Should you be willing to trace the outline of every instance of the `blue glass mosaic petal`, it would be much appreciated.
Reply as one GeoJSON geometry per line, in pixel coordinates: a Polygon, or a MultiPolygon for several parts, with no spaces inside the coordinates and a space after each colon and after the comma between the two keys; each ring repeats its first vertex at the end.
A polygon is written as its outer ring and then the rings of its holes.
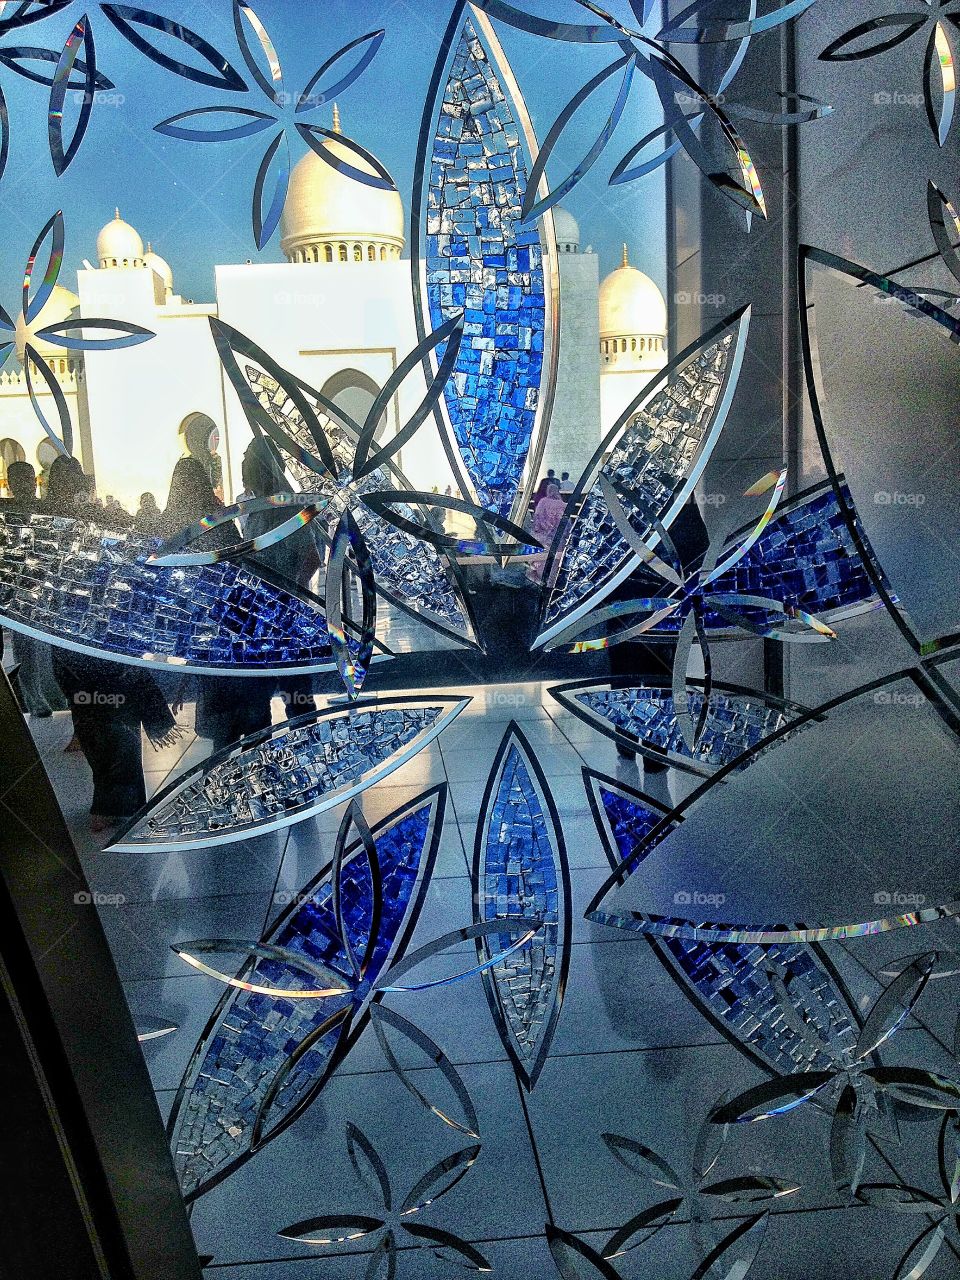
{"type": "Polygon", "coordinates": [[[91,521],[39,513],[0,512],[0,616],[6,625],[69,648],[144,666],[170,665],[178,670],[209,672],[235,671],[252,675],[291,670],[316,671],[333,667],[324,614],[306,601],[265,581],[240,562],[223,561],[209,565],[172,568],[144,564],[160,543],[125,531],[112,532],[91,521]]]}
{"type": "MultiPolygon", "coordinates": [[[[828,623],[879,605],[879,598],[848,527],[831,484],[826,484],[788,505],[771,522],[751,548],[734,567],[710,583],[703,597],[702,620],[708,632],[737,633],[730,620],[710,607],[710,597],[727,593],[762,597],[789,609],[799,609],[828,623]]],[[[784,626],[784,613],[778,610],[735,604],[730,607],[757,626],[784,626]]],[[[674,634],[680,630],[691,606],[687,603],[659,624],[652,635],[674,634]]],[[[736,535],[729,540],[720,558],[740,539],[736,535]]],[[[844,499],[852,505],[850,494],[844,485],[844,499]]]]}
{"type": "MultiPolygon", "coordinates": [[[[777,514],[747,554],[730,570],[710,584],[710,593],[733,592],[764,596],[823,618],[835,618],[860,607],[875,604],[878,598],[846,524],[832,486],[825,484],[777,514]]],[[[849,490],[844,486],[844,499],[853,507],[849,490]]]]}
{"type": "MultiPolygon", "coordinates": [[[[673,708],[672,688],[666,686],[639,684],[612,688],[604,685],[557,686],[550,691],[569,709],[603,733],[622,732],[638,749],[690,771],[709,775],[747,753],[799,717],[804,709],[765,699],[758,694],[727,691],[715,685],[710,697],[705,726],[694,751],[689,748],[673,708]]],[[[688,687],[689,711],[695,722],[699,716],[703,695],[696,687],[688,687]]],[[[757,757],[755,753],[750,755],[747,764],[757,757]]]]}
{"type": "Polygon", "coordinates": [[[460,33],[441,100],[424,184],[428,187],[424,249],[427,306],[433,330],[458,313],[464,312],[464,333],[456,366],[444,392],[449,423],[481,504],[507,517],[514,508],[537,423],[544,375],[547,334],[546,265],[537,224],[520,225],[521,207],[529,173],[521,128],[491,54],[469,18],[460,33]]]}
{"type": "MultiPolygon", "coordinates": [[[[571,928],[569,871],[558,820],[552,810],[547,785],[520,731],[513,725],[506,733],[491,774],[483,814],[478,826],[474,865],[475,918],[481,923],[508,916],[546,924],[530,944],[483,972],[486,991],[503,1041],[526,1087],[532,1088],[548,1052],[563,996],[569,957],[571,928]]],[[[517,925],[509,931],[477,941],[481,963],[513,946],[518,940],[517,925]]]]}
{"type": "MultiPolygon", "coordinates": [[[[321,1088],[335,1052],[353,1042],[363,1027],[372,983],[403,952],[417,918],[432,866],[442,819],[443,793],[440,787],[420,797],[373,829],[383,886],[383,909],[378,939],[366,977],[347,994],[311,1000],[294,1000],[229,989],[219,1004],[198,1045],[182,1082],[169,1124],[175,1162],[185,1196],[192,1197],[211,1187],[250,1155],[255,1123],[260,1115],[259,1149],[303,1110],[321,1088]],[[287,1073],[269,1106],[261,1116],[269,1090],[292,1054],[334,1014],[345,1008],[348,1020],[316,1040],[287,1073]]],[[[266,933],[264,940],[322,965],[355,984],[350,958],[338,934],[329,867],[297,895],[294,906],[266,933]]],[[[370,867],[359,841],[348,853],[341,879],[341,911],[354,953],[363,953],[369,935],[372,907],[370,867]]],[[[313,980],[273,960],[260,959],[244,979],[259,985],[303,989],[313,980]]]]}
{"type": "MultiPolygon", "coordinates": [[[[639,845],[647,840],[651,832],[664,818],[663,812],[644,804],[641,797],[611,782],[605,783],[597,779],[596,792],[602,806],[605,829],[602,833],[608,848],[608,856],[613,866],[632,858],[639,845]]],[[[636,866],[656,848],[656,842],[648,842],[636,862],[636,866]]]]}
{"type": "Polygon", "coordinates": [[[615,435],[576,513],[548,571],[550,595],[546,598],[538,644],[542,644],[563,629],[564,625],[597,604],[626,574],[637,559],[610,512],[599,481],[600,474],[631,498],[638,510],[627,507],[638,534],[644,537],[650,532],[638,512],[650,512],[669,525],[677,496],[696,467],[703,467],[721,430],[740,367],[741,350],[746,330],[746,316],[740,316],[719,338],[698,349],[677,367],[664,385],[615,435]]]}
{"type": "Polygon", "coordinates": [[[726,1030],[733,1040],[777,1073],[835,1069],[836,1060],[856,1044],[858,1024],[842,992],[819,959],[816,947],[797,945],[759,947],[745,944],[709,944],[676,939],[651,939],[654,949],[670,970],[680,977],[682,986],[707,1015],[726,1030]],[[776,972],[788,990],[791,1003],[816,1035],[801,1038],[788,1026],[768,973],[776,972]],[[817,1048],[817,1036],[825,1047],[817,1048]]]}
{"type": "MultiPolygon", "coordinates": [[[[443,630],[469,642],[473,642],[473,630],[463,599],[443,556],[434,547],[375,514],[362,501],[353,501],[350,508],[367,544],[379,590],[402,607],[432,621],[443,630]]],[[[350,495],[396,488],[408,489],[412,487],[390,464],[374,471],[353,486],[351,472],[356,445],[354,436],[317,409],[318,416],[340,471],[337,478],[322,477],[289,455],[284,460],[290,473],[305,491],[320,492],[331,499],[350,486],[350,495]]],[[[278,382],[251,364],[243,370],[265,411],[303,448],[311,452],[315,448],[306,423],[278,382]]],[[[396,511],[409,519],[417,520],[413,509],[398,503],[396,511]]]]}
{"type": "Polygon", "coordinates": [[[400,766],[431,742],[467,704],[470,699],[438,694],[428,698],[399,698],[355,703],[349,710],[330,708],[289,721],[245,739],[200,764],[160,791],[118,836],[111,849],[117,852],[149,853],[229,843],[300,822],[362,791],[400,766]]]}

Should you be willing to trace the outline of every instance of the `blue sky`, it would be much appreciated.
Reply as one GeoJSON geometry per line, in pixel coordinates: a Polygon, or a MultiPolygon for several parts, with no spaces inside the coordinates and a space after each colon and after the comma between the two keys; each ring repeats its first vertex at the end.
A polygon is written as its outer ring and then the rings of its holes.
{"type": "MultiPolygon", "coordinates": [[[[80,3],[2,39],[0,46],[35,45],[60,50],[73,23],[86,11],[93,22],[99,69],[116,83],[116,92],[94,107],[92,124],[75,161],[60,179],[55,176],[47,148],[47,90],[0,66],[0,82],[7,100],[11,130],[10,159],[0,186],[0,299],[15,312],[20,271],[36,233],[56,208],[65,210],[67,237],[63,282],[72,288],[84,256],[94,261],[96,233],[116,206],[174,267],[178,292],[199,301],[213,298],[213,264],[281,260],[279,234],[259,253],[252,237],[250,205],[255,172],[270,133],[234,142],[205,145],[161,137],[152,126],[169,115],[204,105],[237,105],[265,111],[270,106],[248,73],[237,46],[229,0],[195,0],[188,6],[153,0],[143,6],[178,18],[221,50],[252,86],[251,93],[232,93],[192,83],[153,64],[123,40],[96,5],[80,3]]],[[[299,92],[321,64],[346,42],[381,26],[387,35],[373,63],[339,100],[345,132],[379,156],[394,177],[408,210],[422,102],[453,0],[253,0],[277,48],[287,91],[299,92]]],[[[629,243],[631,261],[664,286],[664,192],[659,174],[624,187],[609,187],[609,174],[628,149],[660,121],[648,82],[637,76],[628,107],[610,145],[588,177],[564,202],[581,223],[583,246],[591,244],[600,256],[602,275],[619,264],[621,242],[629,243]]],[[[616,56],[608,49],[543,41],[526,34],[497,27],[541,140],[569,97],[616,56]]],[[[616,95],[617,78],[612,78],[580,111],[555,154],[547,174],[554,185],[574,167],[600,130],[616,95]]],[[[521,0],[525,7],[577,22],[589,17],[573,0],[521,0]]],[[[323,106],[302,119],[329,126],[329,110],[323,106]]],[[[625,21],[630,19],[627,5],[611,5],[625,21]]],[[[293,162],[307,147],[295,139],[293,162]]],[[[68,137],[76,108],[67,107],[68,137]]]]}

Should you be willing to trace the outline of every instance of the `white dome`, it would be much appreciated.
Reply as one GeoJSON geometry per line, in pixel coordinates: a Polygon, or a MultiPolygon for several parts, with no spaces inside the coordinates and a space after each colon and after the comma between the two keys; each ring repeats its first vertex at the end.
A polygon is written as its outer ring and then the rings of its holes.
{"type": "Polygon", "coordinates": [[[163,282],[166,294],[173,294],[174,285],[173,272],[166,260],[152,251],[152,245],[148,245],[147,253],[144,258],[145,265],[156,273],[163,282]]]}
{"type": "Polygon", "coordinates": [[[557,205],[553,210],[555,236],[559,252],[578,252],[580,244],[580,229],[577,220],[564,207],[557,205]]]}
{"type": "MultiPolygon", "coordinates": [[[[404,244],[404,212],[399,192],[370,186],[340,172],[310,149],[293,168],[281,220],[281,248],[290,261],[346,261],[398,258],[404,244]],[[329,255],[317,251],[328,246],[335,250],[329,255]]],[[[372,174],[376,171],[344,143],[327,138],[323,144],[327,153],[364,172],[372,174]]],[[[339,115],[335,113],[334,128],[339,132],[339,115]]]]}
{"type": "Polygon", "coordinates": [[[655,282],[642,272],[629,265],[625,245],[622,265],[603,280],[599,293],[600,319],[600,338],[648,335],[665,335],[667,330],[667,316],[664,298],[655,282]]]}
{"type": "Polygon", "coordinates": [[[143,262],[143,242],[135,229],[121,218],[117,208],[113,220],[103,227],[97,237],[97,254],[101,267],[141,266],[143,262]]]}
{"type": "Polygon", "coordinates": [[[16,351],[19,361],[23,365],[25,344],[29,341],[34,350],[45,359],[57,358],[69,361],[76,359],[76,353],[33,336],[39,329],[71,318],[79,307],[79,298],[66,288],[56,285],[44,305],[28,327],[22,311],[17,320],[15,335],[16,351]]]}

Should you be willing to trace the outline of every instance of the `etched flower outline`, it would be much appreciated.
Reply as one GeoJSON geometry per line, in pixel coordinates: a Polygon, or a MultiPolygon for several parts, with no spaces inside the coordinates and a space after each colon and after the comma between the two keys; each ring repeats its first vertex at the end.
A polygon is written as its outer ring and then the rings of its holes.
{"type": "Polygon", "coordinates": [[[944,1244],[950,1242],[955,1248],[960,1247],[960,1126],[955,1115],[946,1114],[941,1124],[938,1143],[938,1168],[942,1192],[935,1194],[910,1185],[889,1183],[865,1183],[857,1189],[857,1200],[875,1207],[897,1213],[921,1215],[928,1220],[899,1261],[892,1280],[920,1280],[937,1258],[944,1244]]]}
{"type": "MultiPolygon", "coordinates": [[[[252,224],[257,249],[263,249],[278,228],[291,172],[289,137],[291,126],[321,159],[342,174],[377,189],[396,191],[392,177],[377,159],[356,142],[335,131],[298,119],[341,94],[365,71],[381,45],[386,31],[378,29],[356,38],[327,58],[300,93],[292,94],[285,89],[281,62],[267,29],[247,0],[233,0],[233,21],[239,48],[250,77],[271,107],[266,111],[238,105],[215,105],[192,108],[169,117],[154,126],[156,133],[197,143],[222,143],[251,137],[274,129],[257,169],[252,198],[252,224]],[[352,154],[358,163],[351,163],[330,150],[331,139],[352,154]],[[267,183],[273,173],[273,189],[267,196],[267,183]]],[[[180,23],[132,6],[112,3],[103,5],[104,12],[121,34],[149,59],[183,77],[230,92],[249,93],[251,87],[216,49],[180,23]],[[213,68],[212,72],[177,62],[147,39],[143,30],[160,32],[194,48],[213,68]]]]}
{"type": "Polygon", "coordinates": [[[357,1125],[349,1123],[345,1126],[346,1146],[353,1167],[364,1186],[379,1199],[378,1216],[350,1214],[316,1216],[283,1228],[278,1234],[285,1239],[303,1244],[322,1247],[364,1241],[374,1246],[365,1275],[367,1280],[383,1276],[391,1280],[397,1273],[398,1237],[410,1236],[420,1247],[431,1247],[438,1258],[470,1270],[487,1273],[493,1270],[486,1258],[472,1245],[453,1233],[411,1220],[452,1190],[470,1170],[480,1154],[480,1144],[472,1144],[445,1157],[415,1181],[399,1205],[384,1160],[375,1146],[357,1125]]]}
{"type": "Polygon", "coordinates": [[[893,1102],[949,1112],[960,1110],[960,1080],[918,1068],[880,1065],[874,1055],[906,1022],[919,1000],[938,961],[938,953],[930,952],[913,959],[883,990],[864,1021],[855,1043],[839,1053],[812,1028],[790,1001],[788,988],[772,969],[767,975],[787,1024],[794,1033],[834,1061],[833,1069],[792,1073],[750,1088],[712,1113],[715,1124],[753,1123],[782,1115],[815,1099],[831,1113],[830,1162],[837,1189],[857,1194],[866,1158],[866,1142],[869,1131],[896,1137],[897,1125],[893,1102]]]}
{"type": "MultiPolygon", "coordinates": [[[[61,50],[25,45],[0,47],[0,64],[27,79],[50,88],[47,116],[48,145],[55,173],[60,177],[73,161],[85,136],[98,94],[114,89],[115,85],[97,69],[94,35],[88,14],[83,14],[71,29],[61,50]],[[78,118],[68,143],[63,136],[68,91],[79,106],[78,118]],[[54,67],[49,73],[43,69],[45,65],[54,67]]],[[[0,18],[0,36],[63,10],[72,0],[58,0],[35,11],[30,4],[20,4],[10,17],[0,18]]],[[[0,176],[2,176],[9,153],[10,133],[9,112],[3,93],[0,88],[0,176]]]]}
{"type": "Polygon", "coordinates": [[[536,218],[563,198],[596,163],[616,130],[628,102],[632,79],[637,70],[651,81],[661,103],[665,123],[635,143],[617,165],[609,181],[611,186],[631,181],[655,169],[682,148],[710,183],[747,213],[747,227],[754,212],[766,219],[768,209],[760,179],[747,147],[731,120],[734,115],[757,123],[795,125],[824,117],[831,108],[803,95],[795,95],[795,108],[784,113],[770,112],[744,104],[720,105],[720,99],[739,71],[752,38],[800,15],[816,0],[797,0],[758,18],[756,0],[751,0],[750,17],[739,23],[720,19],[689,23],[690,16],[714,8],[718,0],[697,0],[654,36],[644,33],[654,7],[643,0],[630,1],[641,29],[625,26],[591,0],[578,0],[582,7],[603,21],[599,25],[557,22],[521,10],[503,0],[477,0],[477,6],[504,23],[547,39],[576,43],[619,45],[621,55],[581,88],[560,112],[545,141],[532,172],[523,211],[527,220],[536,218]],[[553,150],[580,107],[611,77],[621,76],[618,97],[597,139],[574,170],[546,196],[537,201],[537,186],[553,150]],[[730,64],[714,92],[700,85],[666,46],[672,43],[716,43],[739,42],[730,64]],[[709,121],[716,129],[724,160],[713,159],[697,132],[702,124],[709,121]],[[639,153],[658,137],[671,135],[675,140],[653,159],[633,164],[639,153]]]}
{"type": "MultiPolygon", "coordinates": [[[[949,23],[960,27],[960,3],[956,0],[906,0],[910,7],[859,23],[827,46],[819,55],[821,60],[832,62],[850,62],[872,57],[899,46],[921,31],[928,32],[924,63],[923,88],[926,111],[931,129],[941,148],[949,136],[956,109],[956,66],[955,51],[956,31],[951,38],[949,23]]],[[[884,102],[884,94],[875,95],[875,102],[884,102]]]]}
{"type": "Polygon", "coordinates": [[[598,478],[608,509],[620,532],[640,561],[673,589],[671,594],[623,601],[594,610],[565,631],[549,647],[567,647],[571,653],[581,653],[637,639],[674,620],[669,633],[676,643],[673,671],[673,706],[687,745],[694,751],[706,726],[712,682],[708,621],[718,620],[749,635],[784,640],[834,640],[837,634],[818,618],[793,605],[765,596],[710,589],[748,554],[774,516],[784,491],[787,474],[786,469],[763,476],[743,496],[757,496],[772,486],[773,493],[761,517],[721,560],[727,539],[722,535],[713,541],[700,568],[687,575],[669,533],[649,512],[646,519],[659,537],[663,558],[650,550],[634,526],[624,503],[631,502],[628,495],[603,474],[598,478]],[[699,644],[704,662],[703,696],[695,725],[685,684],[689,658],[694,643],[699,644]],[[612,634],[590,639],[576,639],[599,626],[605,629],[612,620],[643,614],[642,619],[612,634]]]}
{"type": "MultiPolygon", "coordinates": [[[[747,1218],[726,1235],[704,1258],[691,1276],[691,1280],[745,1280],[750,1275],[765,1238],[768,1217],[765,1213],[747,1218]]],[[[610,1261],[574,1235],[548,1223],[545,1229],[552,1258],[562,1280],[587,1280],[588,1276],[608,1280],[619,1280],[619,1274],[610,1261]]]]}
{"type": "MultiPolygon", "coordinates": [[[[211,333],[226,375],[237,394],[251,430],[276,448],[281,463],[305,492],[278,496],[287,505],[323,503],[325,519],[336,532],[321,536],[328,545],[327,609],[332,618],[331,636],[336,652],[345,619],[367,648],[375,625],[374,592],[379,590],[378,567],[390,578],[401,572],[394,553],[378,532],[381,520],[398,532],[407,553],[419,543],[428,546],[430,574],[443,576],[464,622],[457,631],[437,618],[424,618],[429,624],[477,647],[465,593],[460,589],[452,552],[467,554],[505,553],[518,545],[541,546],[527,531],[498,515],[460,499],[411,490],[391,460],[429,418],[456,361],[463,330],[463,313],[457,313],[407,355],[387,380],[361,425],[332,401],[277,364],[268,353],[230,325],[211,317],[211,333]],[[391,437],[383,441],[376,439],[383,415],[407,379],[420,368],[425,354],[445,344],[444,355],[419,404],[391,437]],[[474,519],[479,537],[467,540],[446,534],[436,523],[436,508],[447,508],[474,519]],[[354,628],[346,576],[358,576],[363,589],[365,622],[354,628]],[[274,394],[266,393],[261,377],[282,390],[290,411],[278,411],[274,394]],[[320,415],[337,431],[326,429],[320,415]]],[[[351,671],[352,658],[344,648],[338,664],[350,697],[359,694],[366,660],[351,671]]],[[[162,564],[187,563],[176,554],[184,540],[183,534],[160,548],[154,560],[162,564]]],[[[387,581],[384,595],[409,611],[414,604],[387,581]]],[[[188,557],[191,564],[237,554],[236,548],[188,557]]],[[[302,526],[305,509],[275,532],[289,535],[302,526]]],[[[188,540],[210,527],[205,521],[186,532],[188,540]]],[[[216,519],[232,518],[232,509],[216,519]]]]}
{"type": "Polygon", "coordinates": [[[63,260],[65,233],[63,213],[57,210],[43,227],[30,250],[24,270],[21,314],[15,323],[0,303],[0,369],[17,345],[22,345],[24,372],[32,409],[47,435],[60,453],[71,454],[73,445],[73,432],[69,407],[60,385],[34,344],[39,340],[69,351],[112,351],[139,344],[155,336],[153,332],[131,322],[104,318],[69,318],[37,327],[42,312],[59,280],[63,260]],[[54,402],[59,420],[59,434],[43,413],[34,384],[34,373],[39,375],[54,402]],[[35,284],[37,258],[49,238],[49,252],[41,283],[35,284]],[[114,333],[116,337],[85,337],[84,331],[114,333]]]}
{"type": "Polygon", "coordinates": [[[710,1179],[722,1155],[729,1131],[729,1126],[719,1127],[712,1122],[713,1114],[724,1100],[725,1096],[715,1103],[700,1126],[687,1170],[678,1173],[667,1159],[639,1141],[615,1133],[605,1133],[600,1136],[614,1158],[633,1173],[651,1182],[658,1193],[666,1192],[668,1197],[636,1215],[611,1236],[600,1252],[608,1260],[622,1256],[643,1244],[670,1222],[678,1222],[686,1213],[695,1243],[701,1254],[708,1254],[715,1244],[706,1230],[717,1212],[731,1205],[753,1204],[782,1199],[798,1192],[800,1186],[780,1178],[755,1173],[739,1176],[710,1179]]]}

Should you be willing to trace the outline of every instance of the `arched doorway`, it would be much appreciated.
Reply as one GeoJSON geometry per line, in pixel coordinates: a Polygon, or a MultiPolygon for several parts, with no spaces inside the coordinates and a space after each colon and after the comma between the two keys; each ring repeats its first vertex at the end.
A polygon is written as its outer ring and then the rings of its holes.
{"type": "Polygon", "coordinates": [[[220,438],[220,427],[209,415],[199,411],[190,414],[181,422],[179,430],[185,453],[201,462],[210,477],[211,484],[218,496],[223,499],[223,465],[219,454],[220,438]]]}
{"type": "Polygon", "coordinates": [[[5,438],[0,441],[0,484],[5,495],[9,492],[7,484],[7,469],[12,462],[21,462],[26,460],[25,451],[17,441],[11,438],[5,438]]]}
{"type": "MultiPolygon", "coordinates": [[[[373,378],[359,370],[350,368],[339,372],[330,378],[321,389],[323,395],[333,402],[361,426],[381,389],[373,378]]],[[[376,437],[380,438],[387,422],[387,412],[383,413],[377,427],[376,437]]]]}

